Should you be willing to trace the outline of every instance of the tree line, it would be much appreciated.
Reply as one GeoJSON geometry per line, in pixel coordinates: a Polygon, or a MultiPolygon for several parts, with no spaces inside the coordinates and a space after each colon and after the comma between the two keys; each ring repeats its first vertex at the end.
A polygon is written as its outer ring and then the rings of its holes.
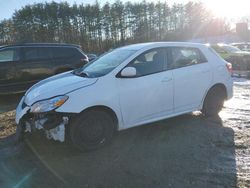
{"type": "Polygon", "coordinates": [[[15,11],[11,19],[3,20],[0,23],[0,44],[6,44],[24,42],[59,42],[72,43],[81,45],[84,51],[99,53],[122,45],[141,42],[160,41],[183,41],[198,37],[203,37],[214,36],[224,34],[230,31],[229,23],[225,20],[214,17],[212,13],[207,10],[203,3],[199,2],[189,2],[186,4],[174,4],[170,6],[167,2],[162,2],[158,1],[157,3],[143,1],[136,3],[128,2],[124,3],[118,0],[112,4],[108,2],[101,6],[97,0],[95,4],[75,4],[71,5],[66,2],[56,3],[57,2],[45,3],[38,3],[26,6],[19,10],[15,11]]]}

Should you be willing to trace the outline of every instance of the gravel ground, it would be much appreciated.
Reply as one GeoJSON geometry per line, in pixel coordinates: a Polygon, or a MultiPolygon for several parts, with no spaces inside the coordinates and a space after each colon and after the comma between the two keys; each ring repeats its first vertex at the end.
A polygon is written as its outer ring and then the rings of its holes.
{"type": "Polygon", "coordinates": [[[119,132],[111,144],[99,150],[86,153],[79,152],[73,148],[68,144],[61,144],[56,142],[48,141],[40,136],[30,138],[22,148],[19,153],[14,151],[17,147],[8,142],[15,130],[14,121],[14,111],[0,114],[0,187],[121,187],[164,187],[224,187],[250,187],[250,81],[243,79],[236,79],[234,89],[235,91],[234,98],[225,103],[225,107],[218,117],[207,119],[198,114],[186,115],[134,128],[119,132]]]}
{"type": "Polygon", "coordinates": [[[234,98],[225,104],[225,109],[219,114],[222,118],[224,127],[231,127],[234,132],[234,138],[236,154],[237,173],[238,185],[240,187],[250,187],[250,80],[240,79],[235,79],[234,98]]]}

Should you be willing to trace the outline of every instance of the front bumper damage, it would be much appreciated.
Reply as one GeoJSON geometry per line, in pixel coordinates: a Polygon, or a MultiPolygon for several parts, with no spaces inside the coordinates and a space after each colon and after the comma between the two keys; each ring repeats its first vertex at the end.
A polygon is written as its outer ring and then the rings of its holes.
{"type": "Polygon", "coordinates": [[[25,97],[23,97],[20,102],[16,110],[16,114],[17,134],[17,138],[18,140],[22,140],[25,135],[29,133],[42,132],[44,133],[46,137],[50,140],[52,139],[56,141],[64,142],[66,137],[66,132],[67,126],[69,123],[69,119],[71,118],[72,114],[65,113],[61,113],[54,111],[47,112],[41,113],[31,113],[30,110],[30,106],[26,105],[27,104],[23,101],[25,97]]]}
{"type": "Polygon", "coordinates": [[[36,114],[32,115],[28,113],[26,118],[24,115],[24,117],[21,122],[22,122],[21,125],[23,130],[23,134],[28,133],[33,133],[39,131],[40,131],[44,132],[46,137],[50,140],[52,139],[56,141],[64,142],[65,140],[65,126],[67,125],[69,121],[69,117],[65,116],[63,116],[60,114],[54,113],[50,114],[36,114]]]}
{"type": "Polygon", "coordinates": [[[66,114],[54,112],[52,112],[37,114],[29,113],[29,109],[26,114],[25,114],[19,119],[18,123],[17,132],[19,139],[22,139],[26,134],[39,132],[43,132],[45,135],[47,139],[52,140],[63,142],[65,141],[66,133],[66,128],[69,123],[69,120],[70,116],[66,114]]]}

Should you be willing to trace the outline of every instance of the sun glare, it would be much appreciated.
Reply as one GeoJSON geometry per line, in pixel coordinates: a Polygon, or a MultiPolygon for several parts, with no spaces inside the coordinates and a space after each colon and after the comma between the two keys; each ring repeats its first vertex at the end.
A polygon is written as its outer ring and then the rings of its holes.
{"type": "Polygon", "coordinates": [[[219,17],[232,18],[240,18],[244,16],[250,15],[249,6],[250,8],[250,0],[203,0],[203,1],[207,6],[215,15],[219,17]]]}

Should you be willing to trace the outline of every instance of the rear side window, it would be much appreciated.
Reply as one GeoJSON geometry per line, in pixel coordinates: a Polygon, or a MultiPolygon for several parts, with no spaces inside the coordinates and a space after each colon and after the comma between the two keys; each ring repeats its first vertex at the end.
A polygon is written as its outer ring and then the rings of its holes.
{"type": "Polygon", "coordinates": [[[56,58],[70,58],[75,56],[76,54],[77,56],[77,50],[75,48],[61,47],[56,47],[54,48],[53,49],[53,56],[56,58]]]}
{"type": "Polygon", "coordinates": [[[24,59],[28,61],[29,60],[43,60],[50,59],[51,57],[51,53],[49,48],[45,47],[27,47],[23,49],[24,51],[24,59]]]}
{"type": "Polygon", "coordinates": [[[17,49],[3,49],[5,50],[1,50],[0,53],[0,62],[13,61],[18,60],[19,58],[18,54],[17,49]]]}
{"type": "Polygon", "coordinates": [[[172,47],[170,53],[172,61],[169,65],[169,69],[174,69],[189,66],[196,65],[198,64],[207,62],[206,58],[205,57],[200,50],[196,48],[182,47],[172,47]]]}

